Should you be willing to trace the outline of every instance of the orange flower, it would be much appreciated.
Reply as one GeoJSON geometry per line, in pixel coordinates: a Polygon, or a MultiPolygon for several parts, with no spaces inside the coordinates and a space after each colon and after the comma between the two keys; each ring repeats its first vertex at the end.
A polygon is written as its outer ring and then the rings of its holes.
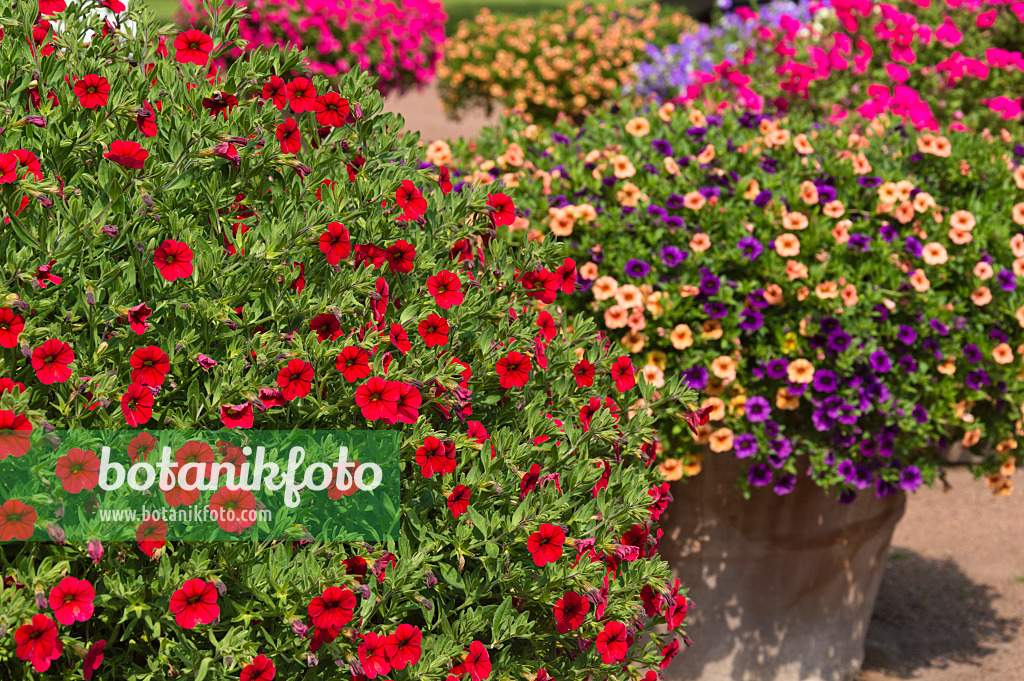
{"type": "Polygon", "coordinates": [[[632,284],[627,284],[619,287],[614,295],[617,303],[628,309],[643,307],[644,295],[638,287],[632,284]]]}
{"type": "Polygon", "coordinates": [[[961,439],[962,446],[969,448],[975,445],[980,441],[981,433],[979,429],[966,430],[961,439]]]}
{"type": "Polygon", "coordinates": [[[592,262],[588,262],[580,266],[579,271],[579,276],[585,279],[592,281],[598,277],[598,266],[592,262]]]}
{"type": "Polygon", "coordinates": [[[1024,166],[1018,166],[1014,171],[1013,175],[1015,183],[1018,189],[1024,189],[1024,166]]]}
{"type": "Polygon", "coordinates": [[[692,250],[697,253],[702,253],[709,249],[711,244],[709,236],[702,232],[698,232],[692,237],[689,245],[692,250]]]}
{"type": "Polygon", "coordinates": [[[452,158],[452,154],[450,146],[443,140],[438,140],[431,143],[427,148],[425,157],[427,161],[436,166],[441,166],[448,165],[452,158]]]}
{"type": "MultiPolygon", "coordinates": [[[[951,228],[969,232],[973,229],[976,224],[976,220],[971,212],[964,210],[958,210],[950,215],[949,223],[951,228]]],[[[1023,206],[1024,204],[1017,204],[1023,206]]]]}
{"type": "Polygon", "coordinates": [[[925,263],[929,265],[940,265],[948,262],[948,255],[946,249],[940,244],[936,242],[930,242],[923,247],[922,256],[925,263]]]}
{"type": "Polygon", "coordinates": [[[801,185],[800,189],[801,191],[801,198],[803,202],[809,205],[814,205],[818,203],[819,199],[818,191],[816,185],[810,181],[804,181],[801,185]]]}
{"type": "Polygon", "coordinates": [[[813,379],[815,369],[808,359],[799,358],[789,363],[787,371],[787,376],[790,381],[794,383],[810,383],[813,379]]]}
{"type": "Polygon", "coordinates": [[[670,340],[674,348],[678,350],[683,350],[693,345],[693,336],[692,331],[688,325],[684,324],[679,324],[675,326],[670,335],[670,340]]]}
{"type": "Polygon", "coordinates": [[[666,481],[675,481],[680,480],[683,476],[683,465],[681,461],[674,458],[668,458],[658,465],[658,470],[666,481]]]}
{"type": "Polygon", "coordinates": [[[793,139],[793,145],[798,154],[805,155],[812,153],[814,150],[806,135],[802,133],[797,135],[793,139]]]}
{"type": "Polygon", "coordinates": [[[932,153],[939,157],[946,158],[951,155],[951,145],[948,139],[944,136],[935,137],[932,153]]]}
{"type": "Polygon", "coordinates": [[[959,245],[963,245],[971,242],[973,238],[972,232],[956,229],[949,229],[948,236],[952,243],[959,245]]]}
{"type": "Polygon", "coordinates": [[[689,120],[692,126],[701,127],[706,127],[706,118],[702,112],[697,109],[691,109],[688,113],[689,120]]]}
{"type": "Polygon", "coordinates": [[[634,117],[625,124],[625,130],[627,133],[636,137],[642,137],[650,133],[651,127],[646,118],[640,117],[634,117]]]}
{"type": "Polygon", "coordinates": [[[717,453],[726,452],[733,448],[733,431],[728,428],[720,428],[712,433],[708,445],[710,450],[717,453]]]}
{"type": "Polygon", "coordinates": [[[845,213],[845,208],[842,202],[838,200],[832,200],[823,207],[822,211],[826,216],[838,219],[842,217],[845,213]]]}
{"type": "Polygon", "coordinates": [[[992,299],[991,290],[986,286],[981,286],[974,290],[970,296],[973,303],[978,306],[983,306],[988,304],[992,299]]]}
{"type": "Polygon", "coordinates": [[[635,207],[644,197],[639,187],[630,182],[626,182],[617,193],[617,199],[621,205],[629,207],[635,207]]]}
{"type": "Polygon", "coordinates": [[[783,291],[780,285],[773,283],[767,286],[765,290],[764,296],[768,303],[772,305],[777,305],[782,303],[784,299],[783,291]]]}
{"type": "Polygon", "coordinates": [[[999,473],[990,475],[986,479],[986,486],[996,494],[1003,496],[1009,496],[1013,489],[1014,485],[1013,481],[999,473]]]}
{"type": "Polygon", "coordinates": [[[892,182],[885,182],[878,187],[877,193],[880,201],[887,204],[893,204],[897,201],[898,193],[896,184],[892,182]]]}
{"type": "Polygon", "coordinates": [[[913,205],[908,201],[902,201],[893,213],[898,221],[902,224],[906,224],[912,221],[915,216],[913,205]]]}
{"type": "Polygon", "coordinates": [[[707,320],[701,324],[701,336],[702,340],[717,340],[721,338],[723,334],[723,330],[720,323],[716,320],[707,320]]]}
{"type": "Polygon", "coordinates": [[[832,236],[833,236],[838,244],[846,244],[849,240],[849,230],[852,225],[852,221],[845,219],[839,221],[831,231],[832,236]]]}
{"type": "Polygon", "coordinates": [[[706,204],[706,199],[703,195],[696,191],[691,191],[684,196],[684,206],[692,210],[699,210],[706,204]]]}
{"type": "Polygon", "coordinates": [[[794,257],[800,254],[800,243],[796,235],[789,233],[779,235],[774,242],[776,253],[783,257],[794,257]]]}
{"type": "Polygon", "coordinates": [[[1015,316],[1020,326],[1024,329],[1024,306],[1022,306],[1015,311],[1015,316]]]}
{"type": "Polygon", "coordinates": [[[973,274],[980,279],[984,281],[992,277],[994,273],[992,266],[988,263],[984,261],[980,261],[974,266],[973,274]]]}
{"type": "Polygon", "coordinates": [[[745,199],[749,200],[753,200],[759,195],[760,191],[759,183],[754,179],[750,179],[748,182],[747,187],[743,195],[745,199]]]}
{"type": "Polygon", "coordinates": [[[691,285],[686,285],[684,284],[679,287],[678,291],[681,297],[685,298],[689,297],[693,297],[699,294],[700,290],[699,287],[691,285]]]}
{"type": "Polygon", "coordinates": [[[799,279],[808,277],[808,268],[804,264],[794,260],[788,260],[786,264],[786,269],[785,271],[788,278],[792,281],[799,279]]]}
{"type": "Polygon", "coordinates": [[[600,301],[613,297],[618,289],[618,283],[613,277],[607,276],[602,276],[595,281],[592,290],[595,300],[600,301]]]}
{"type": "Polygon", "coordinates": [[[1019,258],[1024,257],[1024,234],[1018,233],[1011,237],[1010,244],[1011,250],[1015,258],[1019,258]]]}
{"type": "Polygon", "coordinates": [[[647,364],[642,368],[641,373],[645,381],[657,388],[663,387],[665,382],[664,379],[664,373],[658,366],[651,364],[647,364]]]}
{"type": "Polygon", "coordinates": [[[1012,211],[1012,217],[1014,222],[1018,225],[1024,225],[1024,202],[1014,204],[1012,211]]]}
{"type": "Polygon", "coordinates": [[[785,388],[778,388],[776,395],[776,408],[783,410],[795,410],[799,407],[800,399],[799,395],[793,395],[785,388]]]}
{"type": "Polygon", "coordinates": [[[788,143],[791,136],[788,130],[777,129],[770,132],[765,136],[765,141],[767,146],[775,147],[782,146],[788,143]]]}
{"type": "Polygon", "coordinates": [[[930,289],[930,282],[922,269],[915,269],[910,276],[910,282],[916,291],[924,293],[930,289]]]}
{"type": "Polygon", "coordinates": [[[731,382],[735,380],[736,376],[736,366],[731,357],[724,355],[716,358],[711,364],[711,371],[713,375],[725,382],[731,382]]]}
{"type": "Polygon", "coordinates": [[[714,421],[722,420],[725,416],[726,410],[724,401],[717,397],[709,397],[701,404],[701,409],[711,407],[711,411],[709,414],[709,420],[714,421]]]}
{"type": "Polygon", "coordinates": [[[550,219],[548,226],[553,235],[564,237],[570,236],[573,232],[574,222],[573,214],[569,208],[549,208],[548,212],[550,219]]]}
{"type": "Polygon", "coordinates": [[[632,177],[637,173],[631,161],[625,156],[620,154],[613,157],[611,160],[615,177],[619,179],[624,179],[632,177]]]}
{"type": "Polygon", "coordinates": [[[935,136],[930,133],[925,133],[917,138],[917,147],[920,153],[925,154],[934,154],[935,144],[935,136]]]}
{"type": "Polygon", "coordinates": [[[629,316],[629,311],[625,307],[616,304],[604,311],[604,322],[608,329],[615,329],[627,327],[629,316]]]}
{"type": "Polygon", "coordinates": [[[915,211],[919,213],[923,213],[932,208],[935,207],[935,202],[932,196],[926,192],[920,192],[914,196],[912,203],[915,211]]]}
{"type": "Polygon", "coordinates": [[[715,148],[713,144],[708,144],[697,157],[698,163],[703,165],[709,163],[714,160],[716,153],[715,148]]]}
{"type": "Polygon", "coordinates": [[[848,284],[841,290],[841,296],[845,306],[849,307],[855,305],[859,300],[856,288],[853,284],[848,284]]]}
{"type": "Polygon", "coordinates": [[[1012,348],[1006,343],[1001,343],[994,348],[993,347],[992,356],[994,361],[998,364],[1008,364],[1012,362],[1014,358],[1012,348]]]}
{"type": "Polygon", "coordinates": [[[661,120],[666,123],[671,121],[671,117],[676,108],[673,102],[667,102],[658,109],[658,115],[661,120]]]}
{"type": "Polygon", "coordinates": [[[680,171],[679,166],[673,158],[666,156],[663,161],[666,172],[671,175],[678,175],[680,171]]]}
{"type": "Polygon", "coordinates": [[[786,214],[783,218],[783,227],[788,230],[799,231],[804,229],[808,226],[809,220],[804,214],[794,211],[786,214]]]}
{"type": "Polygon", "coordinates": [[[872,171],[872,167],[863,153],[857,153],[853,159],[853,169],[855,174],[862,175],[868,174],[872,171]]]}

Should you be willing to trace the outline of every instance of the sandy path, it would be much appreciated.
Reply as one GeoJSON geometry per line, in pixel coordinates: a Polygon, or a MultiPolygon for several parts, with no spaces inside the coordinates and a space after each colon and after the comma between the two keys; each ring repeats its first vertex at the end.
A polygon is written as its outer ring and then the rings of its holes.
{"type": "Polygon", "coordinates": [[[481,110],[469,111],[459,122],[448,119],[441,109],[436,86],[431,84],[419,92],[413,91],[400,96],[394,95],[388,96],[385,101],[385,110],[401,114],[406,119],[406,129],[419,131],[424,142],[428,143],[436,139],[452,139],[460,137],[473,137],[486,125],[496,123],[499,117],[495,114],[488,116],[481,110]]]}

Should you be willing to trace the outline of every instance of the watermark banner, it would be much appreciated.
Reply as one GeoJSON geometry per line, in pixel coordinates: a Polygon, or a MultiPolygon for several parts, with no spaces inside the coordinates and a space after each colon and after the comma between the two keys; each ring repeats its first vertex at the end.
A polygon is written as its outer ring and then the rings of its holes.
{"type": "Polygon", "coordinates": [[[397,541],[400,492],[399,432],[395,431],[184,431],[67,430],[42,433],[37,430],[26,436],[11,430],[0,435],[0,541],[175,540],[206,541],[259,541],[281,539],[328,541],[397,541]]]}

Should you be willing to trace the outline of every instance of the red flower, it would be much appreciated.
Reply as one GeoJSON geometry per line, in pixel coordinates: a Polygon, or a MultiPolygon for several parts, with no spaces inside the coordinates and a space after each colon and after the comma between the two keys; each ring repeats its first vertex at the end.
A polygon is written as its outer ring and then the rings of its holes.
{"type": "Polygon", "coordinates": [[[390,324],[390,331],[389,338],[391,343],[398,349],[400,353],[405,354],[412,348],[411,343],[409,340],[408,334],[402,325],[397,323],[390,324]]]}
{"type": "Polygon", "coordinates": [[[252,405],[249,401],[239,405],[221,405],[220,417],[226,428],[250,428],[253,426],[254,418],[252,405]]]}
{"type": "Polygon", "coordinates": [[[342,224],[338,222],[331,222],[328,226],[327,231],[323,232],[319,239],[319,250],[324,253],[329,264],[336,265],[343,259],[348,257],[351,252],[351,244],[350,235],[346,227],[342,224]]]}
{"type": "Polygon", "coordinates": [[[385,250],[385,257],[388,263],[389,271],[393,273],[407,273],[412,271],[416,253],[414,246],[403,240],[399,240],[385,250]]]}
{"type": "Polygon", "coordinates": [[[113,13],[120,13],[126,11],[126,5],[119,0],[102,0],[101,5],[106,8],[110,9],[113,13]]]}
{"type": "Polygon", "coordinates": [[[202,66],[208,65],[209,55],[213,48],[213,40],[201,31],[196,29],[189,29],[179,34],[175,39],[173,44],[176,51],[175,60],[181,64],[192,63],[202,66]]]}
{"type": "Polygon", "coordinates": [[[153,311],[144,303],[142,303],[129,309],[128,319],[131,330],[138,335],[142,335],[151,326],[146,322],[153,311]]]}
{"type": "Polygon", "coordinates": [[[163,384],[170,367],[168,355],[156,346],[151,345],[146,347],[137,349],[130,358],[131,374],[132,381],[151,386],[159,386],[163,384]]]}
{"type": "Polygon", "coordinates": [[[386,280],[382,277],[378,277],[375,283],[375,295],[370,297],[370,305],[375,315],[375,322],[380,322],[386,313],[389,302],[389,287],[386,280]]]}
{"type": "Polygon", "coordinates": [[[450,327],[448,321],[444,318],[432,313],[424,320],[420,322],[417,329],[419,334],[424,340],[427,347],[443,346],[448,343],[448,335],[450,331],[450,327]]]}
{"type": "Polygon", "coordinates": [[[12,153],[0,153],[0,184],[6,184],[15,182],[18,178],[17,173],[18,157],[12,153]]]}
{"type": "Polygon", "coordinates": [[[36,274],[37,280],[41,288],[45,289],[49,283],[60,284],[62,280],[61,278],[51,274],[51,268],[57,262],[54,260],[50,260],[48,264],[37,267],[36,274]]]}
{"type": "Polygon", "coordinates": [[[439,180],[438,178],[439,185],[444,195],[448,194],[452,191],[453,187],[450,177],[450,172],[448,168],[442,165],[439,169],[439,180]]]}
{"type": "Polygon", "coordinates": [[[443,270],[437,274],[429,277],[427,283],[428,291],[442,309],[447,309],[461,304],[465,299],[461,289],[461,281],[457,275],[447,270],[443,270]]]}
{"type": "Polygon", "coordinates": [[[556,602],[554,613],[557,625],[557,631],[563,634],[571,630],[577,629],[583,624],[586,615],[590,608],[590,602],[576,593],[571,591],[565,593],[563,597],[556,602]]]}
{"type": "MultiPolygon", "coordinates": [[[[94,74],[89,74],[75,82],[74,89],[75,95],[79,98],[82,108],[94,108],[103,107],[107,105],[110,89],[110,84],[104,77],[94,74]]],[[[64,0],[60,0],[62,5],[64,0]]]]}
{"type": "Polygon", "coordinates": [[[109,151],[104,154],[104,157],[127,168],[136,169],[142,169],[145,161],[149,155],[147,151],[134,141],[117,140],[110,144],[109,151]]]}
{"type": "Polygon", "coordinates": [[[457,518],[468,510],[471,494],[471,490],[466,486],[461,484],[456,486],[447,499],[447,506],[452,513],[454,518],[457,518]]]}
{"type": "Polygon", "coordinates": [[[562,556],[565,539],[565,535],[561,528],[549,523],[545,523],[535,532],[530,535],[527,543],[527,547],[532,556],[535,563],[539,568],[547,564],[555,562],[562,556]]]}
{"type": "Polygon", "coordinates": [[[570,258],[565,258],[562,265],[555,270],[555,278],[562,291],[567,295],[573,295],[578,275],[575,261],[570,258]]]}
{"type": "Polygon", "coordinates": [[[133,466],[141,457],[144,462],[148,459],[148,454],[152,452],[158,444],[158,440],[149,433],[144,432],[137,435],[130,440],[127,450],[128,455],[133,466]]]}
{"type": "Polygon", "coordinates": [[[500,386],[505,389],[520,388],[524,387],[529,379],[529,374],[533,364],[529,357],[521,353],[513,351],[505,357],[498,360],[495,368],[499,378],[500,386]]]}
{"type": "Polygon", "coordinates": [[[75,361],[75,355],[70,345],[57,339],[49,339],[33,350],[31,364],[40,382],[47,385],[66,382],[71,376],[70,364],[75,361]]]}
{"type": "Polygon", "coordinates": [[[154,401],[154,396],[149,388],[139,383],[132,383],[121,397],[121,407],[127,424],[134,428],[147,422],[152,416],[154,401]]]}
{"type": "MultiPolygon", "coordinates": [[[[227,114],[238,104],[238,100],[236,96],[223,91],[215,92],[211,97],[203,98],[202,106],[208,110],[211,117],[223,112],[225,121],[227,118],[227,114]]],[[[230,151],[227,157],[231,157],[230,151]]],[[[233,146],[228,148],[233,150],[233,146]]]]}
{"type": "Polygon", "coordinates": [[[686,412],[684,418],[694,435],[697,435],[699,427],[708,423],[711,414],[714,409],[713,405],[698,409],[691,409],[686,412]]]}
{"type": "Polygon", "coordinates": [[[329,92],[315,98],[313,105],[312,110],[316,112],[316,119],[317,123],[323,126],[340,127],[344,125],[346,117],[348,116],[350,109],[348,100],[342,97],[337,92],[329,92]]]}
{"type": "Polygon", "coordinates": [[[415,665],[421,659],[422,631],[417,627],[403,623],[398,626],[396,632],[387,637],[385,644],[385,649],[391,665],[396,670],[415,665]]]}
{"type": "Polygon", "coordinates": [[[95,588],[87,581],[70,576],[66,576],[49,592],[49,604],[57,621],[63,625],[68,626],[77,621],[84,622],[91,618],[94,612],[95,588]]]}
{"type": "Polygon", "coordinates": [[[470,645],[468,654],[463,664],[473,681],[482,681],[490,675],[492,667],[488,652],[482,643],[478,641],[473,641],[470,645]]]}
{"type": "Polygon", "coordinates": [[[304,264],[296,262],[292,264],[292,268],[299,267],[299,275],[296,280],[292,283],[290,288],[301,294],[305,286],[306,281],[304,275],[304,264]]]}
{"type": "Polygon", "coordinates": [[[356,603],[356,599],[352,591],[346,588],[328,587],[321,596],[312,599],[308,607],[308,613],[312,620],[314,626],[321,629],[339,628],[351,621],[356,603]]]}
{"type": "Polygon", "coordinates": [[[560,284],[558,277],[546,269],[542,268],[537,270],[524,273],[520,278],[520,282],[524,289],[527,296],[540,300],[543,304],[550,304],[556,299],[560,284]]]}
{"type": "Polygon", "coordinates": [[[31,174],[38,180],[42,181],[44,177],[41,171],[41,167],[39,159],[31,152],[24,149],[15,149],[10,152],[18,158],[20,166],[26,169],[26,171],[22,178],[26,178],[31,174]]]}
{"type": "Polygon", "coordinates": [[[343,334],[337,316],[331,313],[321,313],[310,320],[310,329],[317,334],[318,342],[322,343],[326,340],[335,340],[343,334]]]}
{"type": "Polygon", "coordinates": [[[283,391],[284,399],[288,401],[307,396],[311,390],[314,373],[313,367],[306,361],[297,358],[292,360],[280,370],[277,376],[277,384],[283,391]]]}
{"type": "Polygon", "coordinates": [[[167,239],[154,251],[154,263],[163,278],[168,281],[173,281],[177,279],[191,277],[194,271],[192,262],[194,255],[189,246],[185,243],[167,239]]]}
{"type": "Polygon", "coordinates": [[[287,85],[287,95],[290,101],[291,108],[294,113],[301,113],[305,111],[313,111],[317,94],[315,88],[310,80],[304,77],[297,77],[287,85]]]}
{"type": "Polygon", "coordinates": [[[100,461],[94,451],[73,448],[57,460],[55,471],[57,476],[62,482],[63,489],[71,494],[79,494],[83,489],[90,490],[95,489],[99,479],[100,461]]]}
{"type": "Polygon", "coordinates": [[[398,383],[390,381],[380,377],[372,377],[358,388],[355,394],[355,404],[360,407],[364,418],[371,421],[393,417],[397,414],[397,405],[401,392],[398,383]]]}
{"type": "Polygon", "coordinates": [[[274,75],[269,78],[267,83],[263,85],[262,94],[263,99],[271,101],[279,111],[283,111],[288,103],[288,90],[286,84],[279,76],[274,75]]]}
{"type": "Polygon", "coordinates": [[[427,202],[420,192],[410,180],[404,180],[396,191],[395,198],[399,207],[403,209],[404,214],[409,220],[414,220],[424,215],[427,209],[427,202]]]}
{"type": "Polygon", "coordinates": [[[0,347],[11,349],[18,346],[18,337],[24,328],[24,322],[22,318],[11,310],[7,308],[0,307],[0,347]]]}
{"type": "Polygon", "coordinates": [[[573,374],[576,380],[578,387],[592,387],[596,372],[594,365],[586,359],[582,359],[573,367],[573,374]]]}
{"type": "Polygon", "coordinates": [[[207,582],[201,579],[195,578],[185,582],[182,587],[172,594],[169,607],[170,613],[175,615],[175,621],[181,627],[187,629],[193,629],[199,624],[209,624],[219,617],[220,609],[217,603],[218,592],[216,586],[211,582],[207,582]]]}
{"type": "Polygon", "coordinates": [[[157,557],[157,553],[166,543],[166,539],[167,525],[165,521],[159,519],[151,518],[141,523],[138,527],[136,533],[136,539],[140,549],[151,558],[157,557]]]}
{"type": "Polygon", "coordinates": [[[63,645],[59,637],[56,623],[44,615],[38,613],[32,617],[31,622],[18,628],[15,633],[16,651],[17,657],[22,660],[31,663],[35,671],[42,673],[50,668],[52,661],[60,657],[63,650],[63,645]]]}
{"type": "Polygon", "coordinates": [[[342,373],[345,379],[349,383],[353,383],[369,375],[371,372],[369,365],[369,354],[364,350],[354,346],[347,346],[341,350],[336,359],[335,366],[338,371],[342,373]]]}
{"type": "Polygon", "coordinates": [[[551,313],[543,309],[539,314],[536,324],[540,329],[543,336],[548,342],[552,341],[557,336],[558,328],[551,313]]]}
{"type": "Polygon", "coordinates": [[[0,379],[0,394],[7,392],[15,393],[16,388],[19,394],[25,391],[25,386],[21,382],[15,382],[9,378],[4,377],[0,379]]]}
{"type": "Polygon", "coordinates": [[[103,651],[106,644],[106,640],[99,640],[91,645],[86,654],[83,661],[83,677],[85,681],[89,681],[102,663],[103,659],[103,651]]]}
{"type": "Polygon", "coordinates": [[[276,137],[280,143],[281,153],[297,154],[301,149],[301,135],[296,121],[292,118],[287,118],[284,122],[279,125],[276,130],[276,137]]]}
{"type": "Polygon", "coordinates": [[[673,639],[670,643],[662,648],[663,660],[658,664],[661,669],[666,669],[678,653],[680,649],[679,641],[677,639],[673,639]]]}
{"type": "Polygon", "coordinates": [[[397,383],[399,390],[399,395],[396,405],[396,414],[392,417],[390,416],[385,418],[385,422],[392,423],[395,421],[412,425],[418,420],[419,414],[419,409],[422,404],[422,396],[418,389],[411,385],[399,382],[397,383]]]}
{"type": "Polygon", "coordinates": [[[28,541],[34,533],[34,525],[38,517],[33,507],[15,499],[9,499],[0,506],[0,541],[28,541]]]}
{"type": "Polygon", "coordinates": [[[443,442],[435,436],[428,436],[414,454],[416,462],[421,468],[422,475],[427,478],[433,477],[436,473],[441,476],[454,472],[456,465],[454,442],[443,442]]]}
{"type": "Polygon", "coordinates": [[[273,661],[264,655],[261,654],[254,658],[253,662],[242,669],[240,676],[240,681],[272,681],[277,673],[273,661]]]}
{"type": "Polygon", "coordinates": [[[597,636],[596,643],[597,652],[601,655],[602,662],[606,664],[614,664],[625,660],[628,647],[626,626],[618,621],[607,622],[601,633],[597,636]]]}
{"type": "Polygon", "coordinates": [[[362,635],[363,639],[358,648],[359,662],[363,669],[366,678],[371,679],[388,674],[392,670],[386,650],[386,642],[388,637],[384,637],[372,632],[368,632],[362,635]]]}
{"type": "Polygon", "coordinates": [[[62,12],[66,9],[66,5],[65,0],[39,0],[39,10],[41,15],[53,15],[62,12]]]}
{"type": "Polygon", "coordinates": [[[209,509],[214,516],[219,527],[226,532],[238,533],[255,524],[255,517],[256,499],[251,491],[243,489],[231,489],[224,485],[210,498],[209,509]]]}
{"type": "Polygon", "coordinates": [[[515,207],[511,199],[506,195],[502,193],[488,194],[487,204],[491,210],[491,218],[496,226],[505,226],[510,225],[516,220],[515,207]]]}
{"type": "Polygon", "coordinates": [[[611,367],[611,376],[615,383],[616,389],[620,392],[625,392],[633,388],[636,384],[634,367],[628,356],[620,356],[611,367]]]}
{"type": "Polygon", "coordinates": [[[136,124],[141,134],[147,137],[153,137],[157,135],[156,114],[151,104],[147,101],[143,101],[142,108],[136,111],[136,124]]]}

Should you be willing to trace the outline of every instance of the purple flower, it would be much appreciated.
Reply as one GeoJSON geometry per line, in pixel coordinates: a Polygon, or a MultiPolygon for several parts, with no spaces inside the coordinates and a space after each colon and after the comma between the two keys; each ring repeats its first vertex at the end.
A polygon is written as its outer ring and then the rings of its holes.
{"type": "Polygon", "coordinates": [[[590,254],[591,260],[595,263],[599,263],[603,262],[604,258],[603,250],[596,247],[591,249],[590,254]]]}
{"type": "Polygon", "coordinates": [[[987,372],[982,369],[969,372],[966,377],[965,382],[966,385],[973,390],[980,390],[982,387],[990,385],[990,378],[987,372]]]}
{"type": "Polygon", "coordinates": [[[701,366],[696,366],[682,372],[682,380],[692,389],[696,391],[704,390],[708,382],[709,374],[707,369],[701,366]]]}
{"type": "Polygon", "coordinates": [[[831,352],[836,353],[841,353],[846,351],[849,347],[852,340],[851,336],[841,329],[837,329],[829,335],[828,342],[828,347],[831,352]]]}
{"type": "Polygon", "coordinates": [[[893,242],[898,235],[897,230],[891,225],[889,223],[885,223],[879,228],[879,233],[882,239],[888,243],[893,242]]]}
{"type": "Polygon", "coordinates": [[[1003,268],[997,275],[997,279],[1002,290],[1008,292],[1014,291],[1016,288],[1016,277],[1012,271],[1003,268]]]}
{"type": "Polygon", "coordinates": [[[661,248],[660,255],[662,262],[668,267],[672,268],[684,262],[686,257],[682,251],[677,247],[673,245],[666,245],[661,248]]]}
{"type": "Polygon", "coordinates": [[[665,205],[667,209],[679,209],[685,207],[685,201],[683,196],[672,192],[666,200],[665,205]]]}
{"type": "Polygon", "coordinates": [[[633,258],[625,264],[625,273],[632,278],[644,278],[650,271],[650,265],[644,261],[633,258]]]}
{"type": "Polygon", "coordinates": [[[937,319],[931,319],[929,322],[930,327],[937,333],[941,336],[946,336],[949,332],[948,327],[944,323],[937,319]]]}
{"type": "Polygon", "coordinates": [[[892,364],[890,358],[882,349],[871,354],[869,358],[869,365],[872,370],[877,373],[886,373],[892,368],[892,364]]]}
{"type": "Polygon", "coordinates": [[[766,422],[771,413],[771,409],[770,404],[767,399],[761,396],[752,396],[745,401],[744,409],[747,420],[753,423],[766,422]]]}
{"type": "Polygon", "coordinates": [[[778,476],[773,487],[773,490],[776,495],[783,496],[791,493],[795,488],[797,481],[797,477],[790,473],[783,473],[778,476]]]}
{"type": "Polygon", "coordinates": [[[754,205],[758,207],[765,207],[771,200],[772,196],[772,192],[769,190],[763,190],[754,198],[754,205]]]}
{"type": "Polygon", "coordinates": [[[916,360],[909,355],[905,355],[898,360],[899,366],[908,374],[915,373],[918,369],[918,364],[916,360]]]}
{"type": "Polygon", "coordinates": [[[746,308],[740,314],[739,328],[745,331],[754,331],[762,327],[764,320],[763,314],[756,309],[746,308]]]}
{"type": "Polygon", "coordinates": [[[979,348],[973,344],[968,344],[963,347],[962,353],[965,359],[966,359],[970,362],[975,363],[982,361],[983,356],[979,348]]]}
{"type": "Polygon", "coordinates": [[[787,377],[788,367],[788,360],[781,358],[769,360],[765,368],[769,378],[777,380],[787,377]]]}
{"type": "Polygon", "coordinates": [[[920,258],[923,252],[923,244],[913,236],[908,236],[905,241],[905,248],[909,254],[915,258],[920,258]]]}
{"type": "Polygon", "coordinates": [[[652,143],[653,148],[659,153],[665,156],[672,156],[674,153],[672,146],[666,139],[655,139],[652,143]]]}
{"type": "Polygon", "coordinates": [[[699,286],[700,292],[705,295],[710,296],[715,294],[719,291],[721,284],[720,279],[712,274],[707,268],[701,268],[701,278],[699,286]]]}
{"type": "Polygon", "coordinates": [[[897,332],[897,339],[905,345],[910,346],[914,343],[917,337],[917,332],[911,327],[904,325],[900,325],[897,332]]]}
{"type": "Polygon", "coordinates": [[[858,183],[863,187],[868,188],[875,188],[879,186],[883,183],[883,178],[875,176],[873,177],[863,177],[858,179],[858,183]]]}
{"type": "Polygon", "coordinates": [[[758,449],[758,444],[755,436],[749,433],[746,433],[735,436],[734,442],[735,456],[738,458],[749,458],[755,455],[758,449]]]}
{"type": "Polygon", "coordinates": [[[813,380],[813,386],[816,391],[826,393],[834,393],[838,386],[838,379],[836,374],[829,370],[819,370],[815,372],[813,380]]]}
{"type": "Polygon", "coordinates": [[[766,421],[764,425],[764,429],[766,434],[769,438],[777,438],[780,432],[780,429],[777,423],[773,421],[766,421]]]}
{"type": "Polygon", "coordinates": [[[900,488],[906,491],[911,492],[915,491],[921,486],[923,479],[920,470],[915,466],[909,466],[901,472],[899,483],[900,488]]]}
{"type": "Polygon", "coordinates": [[[706,302],[704,306],[704,311],[707,316],[712,319],[722,319],[728,316],[728,309],[725,303],[718,301],[706,302]]]}
{"type": "Polygon", "coordinates": [[[837,468],[838,475],[841,475],[846,483],[852,483],[856,476],[856,468],[852,461],[848,460],[842,460],[837,468]]]}
{"type": "Polygon", "coordinates": [[[880,478],[875,480],[875,493],[877,498],[884,498],[895,495],[898,490],[895,485],[880,478]]]}
{"type": "Polygon", "coordinates": [[[861,252],[868,252],[870,249],[871,238],[866,235],[858,233],[850,233],[846,248],[857,250],[861,252]]]}
{"type": "Polygon", "coordinates": [[[742,238],[737,244],[737,247],[740,251],[742,256],[751,262],[757,259],[759,255],[764,251],[763,246],[759,240],[752,236],[742,238]]]}
{"type": "Polygon", "coordinates": [[[857,492],[851,489],[844,489],[840,494],[838,501],[839,505],[848,505],[853,503],[856,500],[857,492]]]}
{"type": "Polygon", "coordinates": [[[772,471],[770,467],[765,464],[755,464],[748,470],[748,477],[750,484],[756,487],[762,487],[769,484],[772,478],[772,471]]]}
{"type": "Polygon", "coordinates": [[[772,456],[778,459],[783,460],[787,459],[792,453],[792,443],[787,437],[772,439],[769,444],[772,450],[772,456]]]}
{"type": "Polygon", "coordinates": [[[866,489],[872,485],[874,481],[874,474],[868,466],[863,464],[855,465],[855,474],[853,484],[858,490],[866,489]]]}
{"type": "Polygon", "coordinates": [[[1004,343],[1009,341],[1005,333],[1000,330],[994,327],[989,333],[989,337],[994,340],[998,343],[1004,343]]]}

